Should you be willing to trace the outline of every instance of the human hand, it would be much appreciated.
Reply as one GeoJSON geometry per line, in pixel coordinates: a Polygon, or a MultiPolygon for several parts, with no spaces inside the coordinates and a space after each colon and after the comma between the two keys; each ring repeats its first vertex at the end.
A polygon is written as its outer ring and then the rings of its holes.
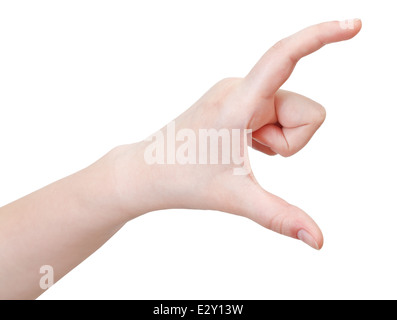
{"type": "Polygon", "coordinates": [[[247,145],[243,143],[244,129],[252,129],[252,147],[269,155],[291,156],[304,147],[325,119],[325,109],[317,103],[301,95],[279,89],[289,77],[299,59],[319,49],[326,44],[351,39],[361,30],[361,20],[356,20],[348,22],[328,22],[309,27],[279,42],[267,51],[245,78],[230,78],[222,80],[213,87],[191,107],[168,126],[160,130],[153,139],[130,145],[120,147],[118,151],[115,179],[119,198],[126,220],[132,219],[129,212],[137,212],[137,203],[139,203],[139,213],[162,209],[175,208],[207,209],[223,211],[247,217],[267,228],[287,236],[301,240],[315,249],[320,249],[323,244],[323,236],[318,226],[305,212],[261,188],[250,171],[245,174],[236,174],[235,168],[250,168],[246,151],[247,145]],[[195,140],[203,129],[209,130],[213,129],[219,134],[220,130],[227,130],[229,137],[233,136],[232,131],[241,132],[239,141],[230,140],[229,162],[219,156],[225,154],[221,143],[216,147],[218,163],[203,164],[199,161],[207,149],[200,149],[198,145],[203,142],[195,140]],[[152,156],[161,163],[148,164],[147,155],[151,156],[154,146],[158,154],[152,156]],[[235,158],[245,154],[243,163],[236,164],[235,158]],[[187,153],[177,151],[185,145],[189,157],[184,157],[187,153]],[[175,147],[168,151],[170,145],[175,147]],[[162,152],[166,154],[158,156],[162,152]]]}
{"type": "Polygon", "coordinates": [[[318,103],[294,93],[278,89],[287,80],[298,60],[328,43],[350,39],[358,33],[361,27],[361,20],[348,22],[328,22],[308,28],[276,44],[260,60],[245,78],[230,78],[220,81],[183,114],[145,141],[118,147],[88,167],[38,190],[0,208],[0,299],[30,299],[36,297],[98,249],[129,220],[150,211],[172,208],[207,209],[223,211],[247,217],[272,230],[291,237],[299,239],[316,249],[321,249],[323,242],[321,231],[312,219],[303,211],[259,187],[250,169],[246,143],[247,129],[252,131],[252,146],[265,154],[289,156],[297,152],[308,142],[325,118],[325,111],[318,103]],[[41,275],[43,266],[49,274],[41,275]]]}

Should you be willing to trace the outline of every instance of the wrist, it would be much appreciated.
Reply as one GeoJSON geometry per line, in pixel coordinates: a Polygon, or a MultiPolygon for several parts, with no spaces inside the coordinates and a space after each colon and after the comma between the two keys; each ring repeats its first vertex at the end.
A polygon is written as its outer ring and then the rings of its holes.
{"type": "Polygon", "coordinates": [[[199,200],[200,190],[203,188],[197,183],[192,189],[192,181],[191,176],[195,171],[192,165],[164,164],[155,163],[151,164],[145,160],[145,152],[151,143],[150,141],[142,141],[137,143],[118,146],[111,151],[108,156],[112,159],[114,188],[113,192],[116,196],[119,206],[119,210],[122,214],[124,220],[127,221],[148,212],[166,209],[179,208],[188,208],[192,209],[200,207],[199,200]]]}
{"type": "Polygon", "coordinates": [[[115,210],[120,219],[124,222],[128,221],[148,212],[165,209],[161,189],[161,169],[159,173],[158,165],[150,165],[146,163],[144,158],[145,142],[140,142],[131,144],[121,145],[113,149],[99,161],[105,161],[110,173],[108,179],[110,187],[109,193],[113,199],[115,210]]]}
{"type": "Polygon", "coordinates": [[[75,190],[75,197],[80,208],[89,208],[88,212],[92,212],[96,216],[90,217],[96,221],[103,221],[103,226],[115,226],[125,223],[123,204],[118,193],[116,172],[118,159],[120,152],[117,146],[91,165],[65,179],[66,183],[75,185],[71,189],[75,190]]]}

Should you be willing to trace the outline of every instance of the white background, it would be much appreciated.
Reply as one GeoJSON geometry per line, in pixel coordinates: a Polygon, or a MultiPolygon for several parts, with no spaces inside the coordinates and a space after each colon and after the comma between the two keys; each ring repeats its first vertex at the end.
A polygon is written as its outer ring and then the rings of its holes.
{"type": "Polygon", "coordinates": [[[218,212],[174,210],[151,213],[132,221],[103,247],[43,295],[43,299],[291,299],[330,299],[397,298],[397,277],[396,132],[397,106],[395,93],[397,68],[395,1],[97,1],[1,1],[0,9],[0,204],[3,205],[90,164],[116,145],[141,140],[180,114],[217,81],[227,76],[244,76],[264,52],[276,41],[309,25],[323,21],[358,17],[363,19],[363,30],[354,40],[329,46],[301,61],[284,88],[309,96],[327,107],[327,121],[306,148],[291,158],[269,157],[254,151],[250,153],[254,174],[265,188],[307,211],[318,223],[326,236],[323,251],[316,252],[298,241],[273,233],[246,219],[218,212]]]}

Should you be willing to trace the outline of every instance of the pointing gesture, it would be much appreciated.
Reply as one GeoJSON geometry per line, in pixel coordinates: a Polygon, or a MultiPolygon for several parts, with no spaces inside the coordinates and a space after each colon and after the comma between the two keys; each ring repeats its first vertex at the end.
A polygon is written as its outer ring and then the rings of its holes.
{"type": "MultiPolygon", "coordinates": [[[[304,147],[325,119],[325,109],[317,103],[301,95],[279,89],[291,74],[298,61],[329,43],[347,40],[355,36],[361,30],[361,20],[354,20],[346,22],[328,22],[312,26],[280,41],[267,51],[245,78],[230,78],[220,81],[190,108],[176,120],[177,128],[192,128],[197,132],[203,128],[252,129],[253,133],[252,147],[269,155],[291,156],[304,147]]],[[[245,216],[276,232],[301,240],[316,249],[321,249],[323,242],[323,236],[317,225],[305,212],[264,190],[258,184],[252,174],[244,176],[235,176],[231,173],[233,166],[183,166],[176,165],[164,167],[160,170],[165,177],[174,181],[171,185],[164,186],[164,194],[170,195],[159,207],[180,207],[219,210],[245,216]]]]}
{"type": "Polygon", "coordinates": [[[291,156],[303,148],[325,119],[325,109],[317,103],[296,93],[280,90],[281,86],[289,77],[299,59],[314,52],[326,44],[350,39],[358,33],[361,27],[361,21],[330,22],[312,26],[277,43],[262,57],[245,78],[227,78],[218,83],[173,122],[172,131],[169,125],[152,136],[160,139],[153,144],[153,139],[117,147],[89,167],[39,190],[21,199],[0,208],[0,298],[33,298],[42,293],[39,270],[44,265],[53,270],[51,283],[58,280],[101,246],[128,221],[150,211],[173,208],[218,210],[247,217],[271,230],[302,241],[316,249],[320,249],[323,244],[323,236],[318,226],[305,212],[263,189],[257,182],[250,170],[241,175],[235,174],[235,169],[249,169],[247,146],[241,139],[246,137],[245,129],[252,129],[252,147],[266,154],[273,155],[291,156]],[[210,152],[215,151],[209,164],[202,163],[208,149],[208,139],[215,143],[209,145],[210,152]],[[147,161],[147,155],[154,151],[153,159],[162,161],[147,161]],[[204,131],[207,135],[204,143],[194,137],[201,137],[204,131]],[[242,158],[242,162],[234,161],[236,156],[242,158]],[[222,155],[222,162],[217,161],[222,155]]]}
{"type": "Polygon", "coordinates": [[[255,101],[251,104],[253,115],[253,121],[248,125],[255,131],[253,147],[268,154],[280,154],[284,156],[292,155],[301,149],[309,140],[325,119],[325,109],[317,103],[307,98],[297,94],[280,90],[279,89],[289,77],[300,59],[318,50],[326,44],[351,39],[361,30],[361,20],[353,20],[346,22],[328,22],[312,26],[278,42],[263,56],[246,77],[244,81],[250,96],[255,101]]]}
{"type": "Polygon", "coordinates": [[[351,20],[346,22],[340,22],[336,21],[323,23],[309,27],[276,43],[271,49],[267,51],[246,77],[246,80],[256,89],[260,88],[261,96],[266,97],[272,97],[290,76],[295,66],[300,59],[322,48],[324,45],[350,39],[356,35],[361,29],[361,20],[351,20]]]}

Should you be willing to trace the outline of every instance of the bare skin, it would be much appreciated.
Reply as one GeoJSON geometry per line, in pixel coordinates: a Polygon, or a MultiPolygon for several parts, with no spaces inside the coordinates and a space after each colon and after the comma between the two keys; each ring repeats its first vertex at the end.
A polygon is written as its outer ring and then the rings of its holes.
{"type": "MultiPolygon", "coordinates": [[[[264,190],[256,181],[252,173],[245,175],[234,175],[235,164],[206,165],[158,164],[148,165],[143,158],[149,141],[116,147],[91,166],[5,206],[0,209],[0,299],[34,299],[43,292],[39,285],[41,275],[39,271],[42,265],[52,265],[57,281],[93,253],[127,222],[145,213],[161,209],[178,208],[219,210],[247,217],[271,230],[302,241],[316,249],[322,249],[323,237],[318,226],[305,212],[264,190]]],[[[279,42],[270,49],[244,78],[228,78],[219,82],[185,112],[175,120],[176,129],[189,128],[198,133],[198,129],[252,129],[255,149],[269,155],[291,156],[304,147],[325,119],[325,109],[317,103],[303,96],[279,89],[292,72],[299,59],[319,49],[326,44],[351,39],[361,30],[361,21],[356,20],[347,28],[338,22],[328,22],[307,28],[279,42]]],[[[161,131],[167,136],[165,128],[161,131]]]]}

